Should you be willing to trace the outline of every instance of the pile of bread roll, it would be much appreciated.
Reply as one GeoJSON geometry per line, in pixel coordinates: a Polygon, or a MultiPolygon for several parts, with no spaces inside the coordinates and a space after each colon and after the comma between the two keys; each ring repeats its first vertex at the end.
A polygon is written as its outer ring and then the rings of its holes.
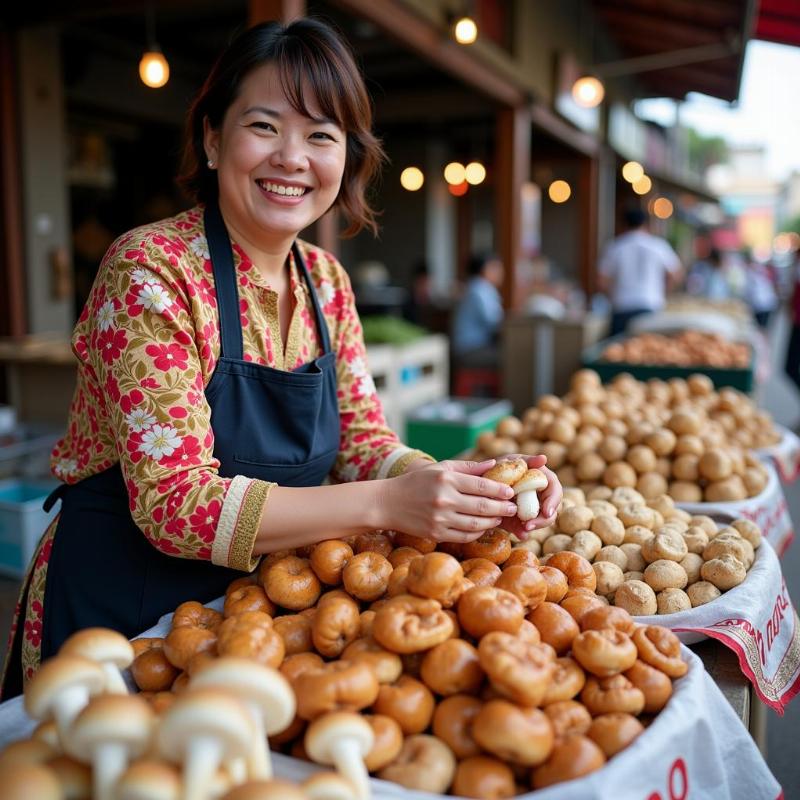
{"type": "Polygon", "coordinates": [[[693,608],[712,601],[744,580],[755,559],[755,552],[761,543],[761,530],[751,520],[739,519],[720,529],[709,515],[693,515],[676,507],[671,497],[663,495],[648,502],[634,489],[597,487],[586,494],[578,488],[567,489],[554,525],[533,532],[530,540],[521,546],[540,554],[542,563],[549,564],[551,556],[565,551],[579,555],[590,563],[596,575],[596,592],[606,600],[634,615],[668,614],[693,608]]]}
{"type": "Polygon", "coordinates": [[[257,574],[233,582],[227,593],[222,614],[190,602],[179,607],[167,637],[140,643],[130,672],[153,708],[166,715],[201,676],[222,659],[253,660],[278,669],[294,690],[297,714],[284,731],[270,735],[271,746],[297,757],[318,760],[318,753],[309,747],[308,732],[319,718],[342,712],[355,712],[370,726],[374,740],[363,756],[368,773],[415,790],[482,798],[508,797],[584,775],[599,768],[638,736],[671,695],[672,681],[687,672],[677,638],[664,628],[638,626],[629,614],[596,596],[596,571],[582,558],[566,553],[563,564],[543,567],[530,549],[512,548],[512,537],[498,529],[468,544],[440,544],[387,530],[264,557],[257,574]]]}
{"type": "Polygon", "coordinates": [[[749,345],[743,342],[734,342],[718,334],[698,331],[684,331],[675,335],[667,335],[652,333],[645,333],[628,337],[621,341],[610,344],[603,350],[601,357],[604,361],[646,365],[671,365],[684,367],[745,368],[749,366],[751,357],[751,350],[749,345]]]}
{"type": "Polygon", "coordinates": [[[719,502],[738,501],[761,494],[768,482],[768,472],[760,460],[748,449],[774,443],[781,439],[768,414],[758,410],[747,396],[728,387],[716,392],[708,376],[694,375],[686,379],[641,382],[624,373],[603,387],[596,372],[582,369],[573,375],[570,392],[562,398],[546,394],[519,418],[511,416],[499,421],[494,432],[485,432],[477,439],[474,457],[498,457],[511,453],[544,454],[564,486],[576,486],[588,491],[598,485],[634,488],[646,498],[667,494],[681,502],[719,502]]]}

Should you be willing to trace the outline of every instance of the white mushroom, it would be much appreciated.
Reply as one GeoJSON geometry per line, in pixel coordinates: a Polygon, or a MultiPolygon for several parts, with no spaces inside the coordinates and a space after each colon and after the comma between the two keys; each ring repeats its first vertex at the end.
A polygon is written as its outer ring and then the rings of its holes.
{"type": "Polygon", "coordinates": [[[179,771],[173,766],[164,762],[149,759],[139,761],[131,765],[117,781],[116,790],[116,800],[179,800],[181,792],[181,780],[179,771]]]}
{"type": "Polygon", "coordinates": [[[79,656],[62,655],[51,659],[45,662],[31,680],[25,690],[24,707],[28,714],[35,719],[42,721],[55,719],[58,730],[59,740],[63,749],[67,741],[69,728],[76,716],[88,704],[90,697],[103,691],[106,679],[103,670],[97,663],[79,656]]]}
{"type": "Polygon", "coordinates": [[[374,745],[374,732],[371,726],[360,714],[349,712],[332,712],[317,718],[309,726],[305,735],[305,748],[308,755],[315,762],[334,766],[354,786],[358,800],[367,800],[370,796],[369,775],[363,761],[374,745]]]}
{"type": "Polygon", "coordinates": [[[93,797],[97,800],[113,800],[115,783],[127,768],[129,761],[143,755],[150,745],[156,719],[154,712],[145,700],[135,695],[106,694],[93,699],[76,718],[70,730],[67,749],[73,756],[84,762],[93,764],[93,797]]]}
{"type": "Polygon", "coordinates": [[[190,681],[190,688],[209,687],[222,689],[236,695],[248,708],[256,731],[248,761],[248,776],[250,780],[265,780],[272,777],[272,767],[266,738],[284,731],[294,719],[296,708],[295,696],[289,682],[278,670],[244,658],[222,657],[209,662],[193,675],[190,681]]]}
{"type": "Polygon", "coordinates": [[[45,766],[36,764],[17,764],[7,766],[0,770],[0,783],[3,800],[58,800],[63,800],[64,796],[60,785],[54,773],[45,766]]]}
{"type": "Polygon", "coordinates": [[[527,521],[535,518],[539,515],[540,505],[537,491],[546,488],[548,484],[547,477],[540,469],[529,469],[512,487],[516,496],[517,510],[517,515],[520,520],[527,521]]]}
{"type": "Polygon", "coordinates": [[[69,637],[60,648],[59,654],[82,656],[100,664],[106,675],[106,684],[105,691],[110,693],[127,694],[128,689],[120,670],[128,668],[134,659],[134,650],[129,641],[121,634],[111,629],[95,627],[81,630],[69,637]]]}
{"type": "Polygon", "coordinates": [[[302,786],[309,800],[359,800],[355,788],[347,779],[335,772],[326,771],[317,773],[305,780],[302,786]]]}
{"type": "Polygon", "coordinates": [[[209,688],[196,688],[181,694],[163,716],[157,734],[158,747],[162,756],[170,760],[183,763],[184,786],[183,800],[205,800],[207,785],[223,762],[248,757],[255,732],[250,714],[242,702],[229,693],[209,688]]]}

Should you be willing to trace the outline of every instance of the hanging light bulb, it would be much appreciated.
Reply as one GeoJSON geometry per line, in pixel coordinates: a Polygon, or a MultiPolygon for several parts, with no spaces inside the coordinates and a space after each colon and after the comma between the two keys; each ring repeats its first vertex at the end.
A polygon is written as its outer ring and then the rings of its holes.
{"type": "Polygon", "coordinates": [[[559,179],[552,182],[548,188],[548,195],[551,201],[555,203],[562,203],[567,201],[571,195],[571,187],[567,181],[559,179]]]}
{"type": "Polygon", "coordinates": [[[652,189],[652,182],[649,176],[643,175],[632,184],[632,188],[635,193],[641,195],[647,194],[652,189]]]}
{"type": "Polygon", "coordinates": [[[469,188],[469,183],[465,179],[463,182],[456,184],[448,184],[448,190],[451,195],[458,197],[462,196],[466,194],[469,188]]]}
{"type": "Polygon", "coordinates": [[[400,176],[400,181],[403,188],[409,191],[417,191],[424,185],[424,174],[418,167],[411,166],[404,169],[400,176]]]}
{"type": "Polygon", "coordinates": [[[464,16],[456,20],[453,30],[455,39],[459,44],[466,45],[474,43],[477,38],[478,30],[476,22],[470,16],[464,16]]]}
{"type": "Polygon", "coordinates": [[[572,96],[576,103],[582,107],[587,108],[593,108],[597,106],[602,102],[605,92],[602,82],[597,78],[593,76],[584,76],[575,81],[572,88],[572,96]]]}
{"type": "Polygon", "coordinates": [[[465,178],[468,183],[472,185],[478,185],[484,181],[486,176],[486,170],[483,164],[477,161],[474,161],[467,164],[465,168],[465,178]]]}
{"type": "Polygon", "coordinates": [[[451,185],[460,185],[466,181],[466,169],[462,163],[458,162],[450,162],[444,169],[444,177],[447,183],[451,185]]]}
{"type": "Polygon", "coordinates": [[[624,164],[622,168],[622,176],[628,183],[634,183],[644,175],[644,170],[641,164],[635,161],[629,161],[624,164]]]}
{"type": "Polygon", "coordinates": [[[146,22],[148,49],[143,55],[139,63],[139,74],[143,83],[150,88],[160,88],[168,82],[170,74],[169,65],[159,46],[156,44],[154,14],[153,7],[149,4],[146,14],[146,22]]]}
{"type": "Polygon", "coordinates": [[[673,215],[673,204],[667,197],[660,197],[655,199],[653,203],[652,213],[660,219],[667,219],[673,215]]]}
{"type": "Polygon", "coordinates": [[[163,86],[168,82],[170,73],[169,65],[161,50],[154,47],[144,53],[139,63],[139,74],[141,79],[144,84],[151,88],[159,88],[163,86]]]}

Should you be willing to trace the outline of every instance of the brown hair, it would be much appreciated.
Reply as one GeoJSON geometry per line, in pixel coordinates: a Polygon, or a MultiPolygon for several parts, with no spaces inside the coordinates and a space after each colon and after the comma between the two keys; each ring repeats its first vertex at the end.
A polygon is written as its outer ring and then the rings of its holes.
{"type": "Polygon", "coordinates": [[[350,224],[343,235],[353,236],[365,227],[377,234],[376,213],[366,199],[366,188],[387,158],[380,143],[371,131],[372,107],[363,79],[352,54],[342,38],[327,24],[313,18],[302,18],[285,26],[275,22],[262,23],[247,30],[234,39],[218,59],[189,110],[183,164],[178,181],[197,201],[206,203],[218,196],[217,175],[207,166],[202,123],[207,116],[211,128],[218,129],[228,109],[235,100],[243,81],[251,71],[267,63],[276,64],[284,92],[295,110],[310,117],[303,91],[307,86],[324,116],[334,120],[347,134],[345,167],[341,187],[334,204],[342,210],[350,224]]]}

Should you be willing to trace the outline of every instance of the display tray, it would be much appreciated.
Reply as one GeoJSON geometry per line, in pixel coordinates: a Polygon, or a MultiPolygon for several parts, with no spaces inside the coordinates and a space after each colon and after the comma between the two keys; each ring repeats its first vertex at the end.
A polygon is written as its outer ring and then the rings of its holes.
{"type": "Polygon", "coordinates": [[[752,392],[754,385],[755,361],[754,350],[750,345],[750,362],[747,368],[719,368],[703,365],[686,366],[632,363],[621,361],[607,361],[602,359],[602,354],[609,345],[622,342],[629,338],[625,333],[617,336],[605,339],[586,349],[582,355],[582,365],[597,372],[604,383],[611,381],[617,374],[628,373],[638,380],[645,381],[652,379],[686,378],[693,374],[700,373],[707,375],[718,389],[726,386],[738,389],[746,393],[752,392]]]}

